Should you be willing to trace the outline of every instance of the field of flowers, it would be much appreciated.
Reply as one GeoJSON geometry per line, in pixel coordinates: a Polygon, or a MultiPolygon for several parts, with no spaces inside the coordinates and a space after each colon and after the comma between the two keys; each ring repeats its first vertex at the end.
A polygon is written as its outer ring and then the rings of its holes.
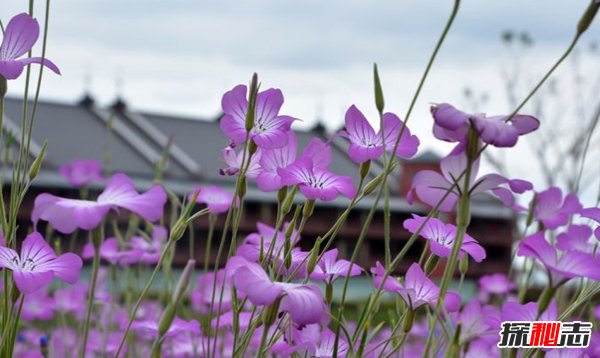
{"type": "Polygon", "coordinates": [[[331,172],[331,144],[316,138],[300,149],[292,127],[297,118],[279,112],[284,100],[282,90],[263,87],[255,73],[248,84],[240,84],[222,95],[221,130],[231,144],[219,153],[226,164],[220,174],[236,177],[235,193],[213,186],[201,186],[185,197],[177,197],[158,178],[151,188],[140,194],[129,177],[121,172],[109,177],[100,195],[90,197],[85,189],[90,182],[104,181],[100,162],[84,159],[63,165],[59,171],[70,184],[81,189],[81,198],[65,198],[42,192],[35,199],[27,236],[17,235],[17,214],[42,165],[46,144],[37,158],[31,161],[28,142],[34,123],[36,102],[45,69],[60,75],[60,66],[45,58],[46,36],[40,37],[39,21],[24,12],[13,16],[4,24],[0,52],[0,115],[8,86],[17,78],[27,76],[26,96],[35,94],[34,108],[25,109],[18,160],[8,169],[12,181],[2,184],[0,260],[0,357],[493,357],[600,357],[600,332],[593,331],[587,342],[571,342],[572,348],[500,348],[503,322],[599,322],[600,308],[594,300],[600,291],[600,259],[596,253],[600,236],[600,207],[585,207],[578,196],[555,187],[535,187],[526,179],[510,179],[498,174],[479,174],[481,155],[490,146],[510,151],[520,139],[544,125],[544,119],[521,113],[522,109],[565,60],[593,21],[600,3],[592,0],[575,29],[573,40],[563,54],[517,107],[499,115],[468,113],[448,103],[431,104],[432,131],[437,139],[456,145],[440,162],[440,172],[424,170],[414,176],[407,200],[431,208],[426,216],[414,214],[402,223],[390,221],[388,177],[402,159],[416,156],[421,142],[406,126],[422,88],[460,8],[457,0],[404,117],[388,112],[376,64],[373,72],[374,104],[380,118],[366,118],[354,104],[345,111],[345,129],[335,134],[349,141],[348,157],[357,164],[359,181],[331,172]],[[486,248],[469,234],[472,197],[489,194],[516,213],[521,233],[515,242],[511,270],[481,277],[476,297],[465,302],[461,290],[466,270],[486,260],[486,248]],[[161,286],[153,283],[171,269],[170,259],[179,241],[196,219],[207,215],[210,226],[208,237],[196,238],[197,249],[209,254],[211,246],[219,248],[214,266],[207,257],[202,268],[190,259],[176,281],[161,286]],[[248,183],[279,199],[275,227],[257,223],[257,231],[245,237],[237,237],[248,183]],[[317,205],[341,197],[347,198],[347,206],[327,232],[321,233],[312,249],[304,252],[297,244],[317,205]],[[356,264],[368,228],[380,203],[384,203],[386,259],[370,268],[356,264]],[[351,257],[339,257],[335,238],[355,206],[369,195],[375,201],[352,245],[351,257]],[[347,307],[346,300],[351,277],[370,277],[374,287],[360,307],[347,307]],[[416,240],[426,242],[420,260],[408,263],[407,273],[397,269],[416,240]],[[56,240],[56,233],[89,238],[82,252],[68,252],[69,245],[56,240]],[[389,232],[403,228],[413,234],[398,253],[390,249],[389,232]],[[121,230],[113,221],[116,212],[129,215],[127,230],[121,230]],[[383,164],[381,172],[373,178],[368,177],[373,160],[383,164]],[[342,289],[339,302],[333,300],[335,280],[343,282],[342,289]],[[39,57],[32,56],[31,49],[40,38],[44,47],[39,57]],[[220,237],[213,237],[218,216],[225,218],[220,237]],[[432,277],[433,271],[442,268],[441,281],[432,277]],[[83,280],[84,262],[91,276],[83,280]],[[533,281],[544,281],[542,291],[533,281]]]}

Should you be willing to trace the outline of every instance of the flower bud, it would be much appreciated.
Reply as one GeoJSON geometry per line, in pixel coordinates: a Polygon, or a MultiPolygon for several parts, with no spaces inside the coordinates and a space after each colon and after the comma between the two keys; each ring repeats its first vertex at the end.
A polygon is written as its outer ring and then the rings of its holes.
{"type": "Polygon", "coordinates": [[[467,147],[466,152],[467,156],[470,160],[474,160],[476,157],[478,153],[479,147],[479,136],[473,125],[471,125],[468,130],[467,137],[467,147]]]}
{"type": "Polygon", "coordinates": [[[190,280],[194,272],[195,260],[189,259],[179,279],[174,292],[172,296],[172,302],[176,303],[180,302],[184,295],[189,285],[190,280]]]}
{"type": "Polygon", "coordinates": [[[331,305],[333,293],[333,286],[331,282],[328,282],[326,285],[326,295],[325,293],[326,302],[331,305]]]}
{"type": "Polygon", "coordinates": [[[365,186],[364,191],[363,189],[364,195],[368,195],[372,193],[379,185],[382,181],[384,176],[383,177],[383,173],[380,173],[373,179],[368,183],[365,186]]]}
{"type": "Polygon", "coordinates": [[[592,0],[582,17],[578,23],[577,28],[577,36],[582,34],[588,29],[597,13],[600,7],[600,2],[596,1],[597,0],[592,0]]]}
{"type": "Polygon", "coordinates": [[[255,142],[251,139],[250,140],[248,148],[248,151],[250,155],[251,156],[257,152],[258,148],[258,147],[255,142]]]}
{"type": "Polygon", "coordinates": [[[45,154],[48,142],[45,140],[39,154],[32,164],[29,171],[28,176],[30,181],[31,181],[36,178],[39,173],[45,154]]]}
{"type": "Polygon", "coordinates": [[[374,81],[375,101],[376,107],[379,113],[382,114],[384,109],[384,98],[381,84],[378,72],[378,68],[376,63],[375,62],[373,70],[374,74],[374,81]]]}
{"type": "Polygon", "coordinates": [[[250,85],[249,89],[249,93],[248,106],[245,121],[245,128],[247,132],[250,132],[254,126],[255,116],[255,112],[256,98],[258,90],[258,83],[257,74],[254,72],[250,85]]]}
{"type": "Polygon", "coordinates": [[[240,199],[244,198],[245,195],[247,191],[247,182],[245,177],[241,177],[240,180],[236,193],[240,199]]]}
{"type": "Polygon", "coordinates": [[[371,161],[369,160],[366,161],[360,164],[360,174],[361,178],[365,178],[368,175],[370,168],[371,161]]]}
{"type": "Polygon", "coordinates": [[[307,264],[307,270],[309,276],[314,270],[318,262],[319,252],[322,239],[321,237],[318,237],[310,253],[310,257],[307,264]]]}
{"type": "Polygon", "coordinates": [[[263,310],[263,322],[265,326],[264,329],[266,329],[274,323],[277,317],[278,311],[279,311],[280,299],[277,299],[274,303],[263,310]]]}
{"type": "Polygon", "coordinates": [[[283,187],[279,189],[278,194],[278,201],[279,203],[283,203],[286,197],[287,193],[287,186],[283,186],[283,187]]]}
{"type": "Polygon", "coordinates": [[[162,315],[160,320],[158,329],[159,333],[159,337],[162,337],[167,332],[171,325],[174,319],[176,311],[176,305],[172,304],[169,304],[166,308],[162,315]]]}
{"type": "Polygon", "coordinates": [[[403,320],[402,326],[403,332],[408,333],[412,329],[414,321],[415,313],[414,309],[408,308],[405,316],[403,320]]]}
{"type": "Polygon", "coordinates": [[[169,239],[172,240],[176,241],[182,238],[188,226],[186,222],[183,218],[179,218],[176,222],[171,228],[170,236],[169,239]]]}
{"type": "Polygon", "coordinates": [[[308,200],[305,205],[303,209],[303,217],[307,218],[311,216],[313,214],[315,201],[313,200],[308,200]]]}
{"type": "Polygon", "coordinates": [[[283,202],[281,210],[283,215],[285,215],[289,213],[293,204],[293,201],[298,188],[296,187],[298,186],[293,186],[291,190],[288,190],[288,194],[283,202]]]}

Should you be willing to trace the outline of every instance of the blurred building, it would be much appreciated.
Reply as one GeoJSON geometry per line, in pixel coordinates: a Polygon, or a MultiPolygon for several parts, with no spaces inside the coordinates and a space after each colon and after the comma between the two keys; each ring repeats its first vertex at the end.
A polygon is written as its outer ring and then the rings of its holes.
{"type": "MultiPolygon", "coordinates": [[[[220,158],[221,150],[229,144],[219,127],[219,118],[184,118],[170,115],[131,110],[121,99],[108,108],[98,106],[91,97],[86,96],[78,103],[39,102],[30,146],[32,156],[37,156],[45,139],[49,141],[43,168],[25,200],[21,211],[19,228],[23,234],[31,228],[30,214],[35,196],[42,192],[50,192],[58,196],[78,197],[78,190],[70,186],[58,172],[59,165],[77,159],[98,159],[104,163],[106,177],[115,172],[124,172],[134,180],[139,190],[145,190],[153,183],[156,173],[155,167],[171,137],[172,141],[162,181],[173,192],[182,196],[190,193],[194,184],[216,184],[233,193],[235,177],[220,176],[219,169],[226,165],[220,158]]],[[[483,197],[475,200],[472,206],[473,217],[469,233],[485,247],[488,257],[481,265],[471,265],[469,275],[475,277],[487,273],[507,271],[510,264],[510,249],[513,237],[514,221],[511,211],[492,198],[483,197]]],[[[391,237],[392,254],[398,253],[410,235],[401,224],[413,212],[425,214],[425,207],[408,205],[404,197],[417,170],[428,169],[438,170],[440,157],[434,153],[426,151],[410,161],[404,161],[391,175],[388,183],[392,196],[390,203],[392,228],[391,237]]],[[[250,183],[239,238],[256,230],[256,220],[274,226],[276,211],[276,193],[263,193],[250,183]]],[[[327,203],[319,202],[302,235],[301,246],[306,249],[310,248],[317,236],[326,232],[350,202],[342,197],[327,203]]],[[[17,157],[21,128],[23,101],[9,98],[5,102],[4,132],[5,138],[2,158],[6,163],[17,157]]],[[[350,257],[362,225],[374,200],[372,195],[359,203],[338,235],[336,244],[343,256],[350,257]]],[[[365,267],[370,267],[377,260],[383,260],[384,248],[383,199],[371,225],[358,262],[365,267]]],[[[336,137],[332,142],[333,151],[332,172],[352,176],[358,183],[358,166],[346,156],[346,140],[336,137]]],[[[195,221],[196,260],[202,262],[208,221],[205,217],[195,221]]],[[[318,125],[311,130],[297,132],[299,148],[303,148],[314,136],[327,140],[329,135],[323,126],[318,125]]],[[[401,271],[419,258],[425,240],[418,240],[401,264],[401,271]]],[[[176,263],[183,264],[188,257],[188,236],[177,243],[176,263]]],[[[382,163],[372,163],[371,176],[379,172],[382,163]]],[[[93,192],[102,190],[102,183],[98,183],[90,187],[93,192]]],[[[10,174],[5,169],[3,183],[10,183],[10,174]]],[[[217,229],[214,238],[219,239],[222,233],[217,229]]],[[[29,103],[30,114],[34,104],[29,103]]]]}

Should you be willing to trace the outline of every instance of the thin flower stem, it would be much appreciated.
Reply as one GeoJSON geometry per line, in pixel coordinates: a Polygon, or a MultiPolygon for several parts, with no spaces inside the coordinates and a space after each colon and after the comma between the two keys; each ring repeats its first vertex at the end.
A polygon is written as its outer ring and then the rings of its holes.
{"type": "Polygon", "coordinates": [[[208,272],[210,256],[212,247],[212,242],[214,234],[214,228],[216,223],[217,217],[217,216],[213,214],[209,214],[208,218],[209,224],[207,238],[207,243],[205,248],[204,267],[203,269],[204,273],[208,272]]]}
{"type": "MultiPolygon", "coordinates": [[[[456,235],[453,244],[451,252],[446,264],[442,279],[440,284],[436,307],[434,312],[434,316],[438,316],[442,310],[445,296],[447,292],[458,262],[458,255],[460,251],[466,231],[470,221],[470,197],[469,193],[470,189],[472,168],[475,158],[468,156],[465,179],[464,182],[463,191],[458,204],[458,211],[456,235]]],[[[424,357],[428,356],[433,336],[434,327],[431,327],[430,333],[425,346],[424,357]]]]}
{"type": "Polygon", "coordinates": [[[114,357],[118,358],[123,347],[127,336],[133,322],[136,317],[137,311],[143,299],[152,285],[157,275],[160,270],[164,260],[167,255],[175,240],[169,239],[165,245],[162,252],[158,262],[155,267],[148,281],[139,296],[130,314],[127,325],[124,332],[114,357]]]}
{"type": "MultiPolygon", "coordinates": [[[[414,95],[408,109],[407,114],[404,119],[403,125],[397,137],[393,147],[392,153],[395,153],[397,149],[408,121],[434,62],[441,47],[444,42],[455,19],[460,5],[460,0],[455,0],[452,11],[434,49],[414,95]]],[[[377,207],[385,186],[387,186],[387,180],[391,166],[394,161],[390,160],[387,164],[383,179],[370,213],[367,219],[363,225],[362,231],[369,227],[373,215],[371,215],[377,207]]],[[[344,291],[342,295],[342,301],[340,305],[340,314],[337,318],[341,320],[341,315],[343,311],[343,307],[348,278],[347,276],[344,285],[344,291]]],[[[334,346],[334,357],[337,353],[339,338],[339,328],[336,332],[336,338],[334,346]]],[[[359,243],[357,243],[358,248],[359,243]]]]}
{"type": "Polygon", "coordinates": [[[84,325],[83,340],[79,357],[84,358],[86,354],[86,350],[89,333],[91,322],[91,313],[92,313],[98,274],[100,263],[100,246],[104,238],[102,224],[91,232],[91,240],[94,252],[92,267],[92,272],[88,294],[88,299],[86,311],[86,317],[84,325]]]}

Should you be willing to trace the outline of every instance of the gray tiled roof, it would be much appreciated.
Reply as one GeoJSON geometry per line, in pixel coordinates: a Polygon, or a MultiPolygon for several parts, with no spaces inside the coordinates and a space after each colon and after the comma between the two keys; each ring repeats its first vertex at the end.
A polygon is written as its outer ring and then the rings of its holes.
{"type": "MultiPolygon", "coordinates": [[[[169,164],[164,173],[165,184],[175,192],[182,194],[189,192],[195,183],[216,183],[232,190],[236,177],[221,176],[218,169],[225,166],[220,155],[222,149],[228,145],[228,140],[220,130],[218,118],[210,120],[131,111],[121,103],[110,108],[100,108],[87,98],[79,103],[67,104],[39,101],[33,133],[32,150],[33,156],[46,138],[49,142],[43,170],[34,184],[41,187],[67,187],[67,183],[57,173],[58,166],[76,159],[97,159],[106,164],[106,154],[109,153],[108,169],[112,172],[125,172],[135,180],[140,189],[150,186],[155,175],[155,163],[160,157],[167,140],[172,135],[173,143],[169,155],[169,164]],[[109,122],[112,128],[109,132],[109,122]]],[[[336,136],[332,141],[333,156],[331,170],[339,174],[351,176],[358,183],[358,165],[352,162],[346,154],[347,142],[336,136]]],[[[7,97],[5,101],[5,130],[20,130],[23,101],[7,97]]],[[[475,215],[489,217],[510,217],[510,210],[484,199],[473,203],[475,215]]],[[[296,131],[300,150],[306,146],[312,137],[319,137],[326,141],[330,136],[321,129],[317,128],[310,131],[296,131]]],[[[248,200],[271,202],[277,200],[275,195],[261,192],[250,184],[248,200]]],[[[411,209],[403,197],[395,196],[389,202],[393,211],[407,211],[411,209]]],[[[389,178],[389,184],[394,191],[399,181],[400,167],[389,178]]],[[[324,205],[346,206],[348,201],[343,198],[324,205]]],[[[367,198],[358,207],[368,209],[373,198],[367,198]]],[[[372,165],[372,172],[379,172],[381,164],[374,161],[372,165]]],[[[425,151],[424,157],[430,161],[436,155],[425,151]]]]}

